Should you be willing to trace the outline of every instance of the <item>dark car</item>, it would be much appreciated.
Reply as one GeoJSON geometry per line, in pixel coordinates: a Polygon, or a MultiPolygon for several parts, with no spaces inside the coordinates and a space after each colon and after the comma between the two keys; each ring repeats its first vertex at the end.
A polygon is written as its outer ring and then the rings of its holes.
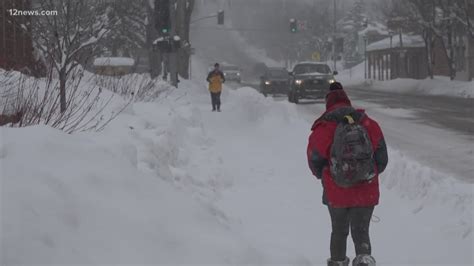
{"type": "Polygon", "coordinates": [[[232,65],[228,65],[222,64],[221,66],[221,70],[223,73],[225,77],[226,81],[234,81],[240,83],[241,83],[241,69],[237,66],[232,65]]]}
{"type": "Polygon", "coordinates": [[[266,96],[269,94],[288,94],[288,85],[289,77],[288,71],[284,68],[268,68],[265,72],[260,81],[260,89],[262,93],[266,96]]]}
{"type": "Polygon", "coordinates": [[[336,71],[332,72],[330,68],[327,64],[314,62],[302,62],[295,65],[292,72],[290,72],[290,80],[288,96],[289,102],[298,103],[300,99],[311,99],[324,98],[328,90],[331,83],[335,82],[334,75],[338,75],[336,71]]]}

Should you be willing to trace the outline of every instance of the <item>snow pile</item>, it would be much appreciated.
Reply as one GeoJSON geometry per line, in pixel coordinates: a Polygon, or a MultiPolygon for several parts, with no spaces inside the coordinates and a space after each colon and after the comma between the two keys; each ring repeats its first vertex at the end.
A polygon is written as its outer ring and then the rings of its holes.
{"type": "Polygon", "coordinates": [[[428,78],[423,80],[409,79],[397,79],[384,81],[370,80],[364,80],[364,72],[365,64],[363,62],[358,65],[350,69],[345,69],[335,76],[336,80],[346,86],[365,86],[363,88],[394,93],[411,93],[416,94],[439,95],[467,98],[474,98],[474,81],[469,82],[463,81],[452,80],[448,77],[436,76],[432,79],[428,78]]]}
{"type": "Polygon", "coordinates": [[[181,95],[168,95],[169,101],[158,103],[144,103],[134,105],[102,133],[70,135],[42,126],[19,129],[2,128],[1,156],[2,188],[1,202],[2,210],[2,251],[1,264],[130,264],[243,264],[258,260],[258,254],[226,225],[219,212],[212,205],[203,203],[186,189],[186,173],[178,168],[180,164],[186,162],[194,145],[205,144],[207,140],[201,137],[203,133],[185,102],[178,99],[181,95]],[[181,184],[184,188],[177,187],[174,182],[181,184]]]}
{"type": "Polygon", "coordinates": [[[474,81],[468,82],[463,81],[451,80],[447,77],[437,76],[433,79],[416,80],[412,79],[396,79],[388,81],[373,81],[371,85],[373,89],[390,92],[401,93],[429,94],[430,95],[442,95],[455,97],[472,98],[474,97],[474,81]]]}
{"type": "MultiPolygon", "coordinates": [[[[424,208],[431,209],[435,206],[446,206],[446,224],[441,228],[435,228],[431,230],[436,231],[440,229],[449,234],[454,235],[460,238],[472,238],[473,217],[472,216],[474,208],[473,201],[473,185],[461,183],[452,176],[440,173],[431,168],[422,165],[402,152],[390,148],[389,156],[390,162],[381,180],[383,185],[389,190],[393,190],[399,197],[415,201],[410,208],[414,214],[422,211],[424,208]]],[[[392,202],[382,201],[382,205],[385,203],[392,204],[392,202]]],[[[433,212],[427,211],[431,215],[433,212]]]]}

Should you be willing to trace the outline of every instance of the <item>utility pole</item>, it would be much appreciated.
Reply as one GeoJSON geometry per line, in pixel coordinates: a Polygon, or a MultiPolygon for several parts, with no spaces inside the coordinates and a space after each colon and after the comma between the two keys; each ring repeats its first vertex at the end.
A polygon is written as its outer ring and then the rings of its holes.
{"type": "MultiPolygon", "coordinates": [[[[286,49],[286,60],[285,65],[286,63],[286,68],[290,68],[291,66],[291,45],[291,33],[286,33],[287,39],[285,47],[286,49]]],[[[283,0],[283,4],[284,16],[285,19],[289,17],[287,5],[287,0],[283,0]]]]}
{"type": "Polygon", "coordinates": [[[175,52],[177,52],[177,73],[181,74],[183,78],[189,78],[189,71],[188,73],[189,65],[189,60],[190,56],[188,54],[189,52],[188,37],[186,33],[186,29],[187,25],[186,24],[187,4],[187,0],[178,0],[177,5],[177,25],[178,23],[177,30],[177,34],[180,38],[180,42],[179,49],[175,52]],[[184,70],[184,66],[186,69],[184,70]]]}
{"type": "MultiPolygon", "coordinates": [[[[169,58],[169,65],[170,77],[171,85],[177,88],[178,86],[178,63],[177,52],[175,49],[171,49],[171,52],[168,54],[169,58]]],[[[177,11],[175,7],[177,6],[177,1],[181,1],[179,0],[171,0],[170,3],[170,13],[171,27],[170,38],[171,36],[172,40],[177,33],[178,25],[177,15],[177,11]]]]}
{"type": "Polygon", "coordinates": [[[332,50],[334,65],[333,71],[337,71],[336,64],[336,58],[337,60],[336,53],[336,22],[337,24],[336,15],[336,0],[333,0],[334,8],[333,6],[334,12],[333,17],[334,15],[333,27],[332,50]]]}

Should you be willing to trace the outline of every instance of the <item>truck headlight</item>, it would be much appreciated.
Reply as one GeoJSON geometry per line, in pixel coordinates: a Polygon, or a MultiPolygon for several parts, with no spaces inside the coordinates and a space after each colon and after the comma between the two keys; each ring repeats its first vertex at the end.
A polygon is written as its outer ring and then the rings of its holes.
{"type": "Polygon", "coordinates": [[[304,82],[303,81],[298,79],[296,81],[295,79],[295,84],[300,85],[304,82]]]}
{"type": "Polygon", "coordinates": [[[270,85],[272,83],[269,81],[265,81],[265,85],[270,85]]]}
{"type": "Polygon", "coordinates": [[[329,79],[328,82],[330,84],[334,83],[336,81],[333,79],[329,79]]]}

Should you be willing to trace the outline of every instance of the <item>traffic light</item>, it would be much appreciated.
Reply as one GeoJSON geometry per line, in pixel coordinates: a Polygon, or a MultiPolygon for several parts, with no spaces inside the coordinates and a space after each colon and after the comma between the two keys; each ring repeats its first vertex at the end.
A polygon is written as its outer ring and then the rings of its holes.
{"type": "Polygon", "coordinates": [[[289,21],[290,25],[290,30],[292,33],[296,33],[298,30],[297,20],[293,18],[292,17],[289,21]]]}
{"type": "Polygon", "coordinates": [[[219,25],[223,25],[224,23],[224,12],[223,10],[219,10],[217,14],[218,24],[219,25]]]}
{"type": "Polygon", "coordinates": [[[170,14],[170,4],[169,0],[155,0],[155,1],[156,22],[155,27],[156,29],[160,35],[168,35],[171,29],[170,14]]]}

